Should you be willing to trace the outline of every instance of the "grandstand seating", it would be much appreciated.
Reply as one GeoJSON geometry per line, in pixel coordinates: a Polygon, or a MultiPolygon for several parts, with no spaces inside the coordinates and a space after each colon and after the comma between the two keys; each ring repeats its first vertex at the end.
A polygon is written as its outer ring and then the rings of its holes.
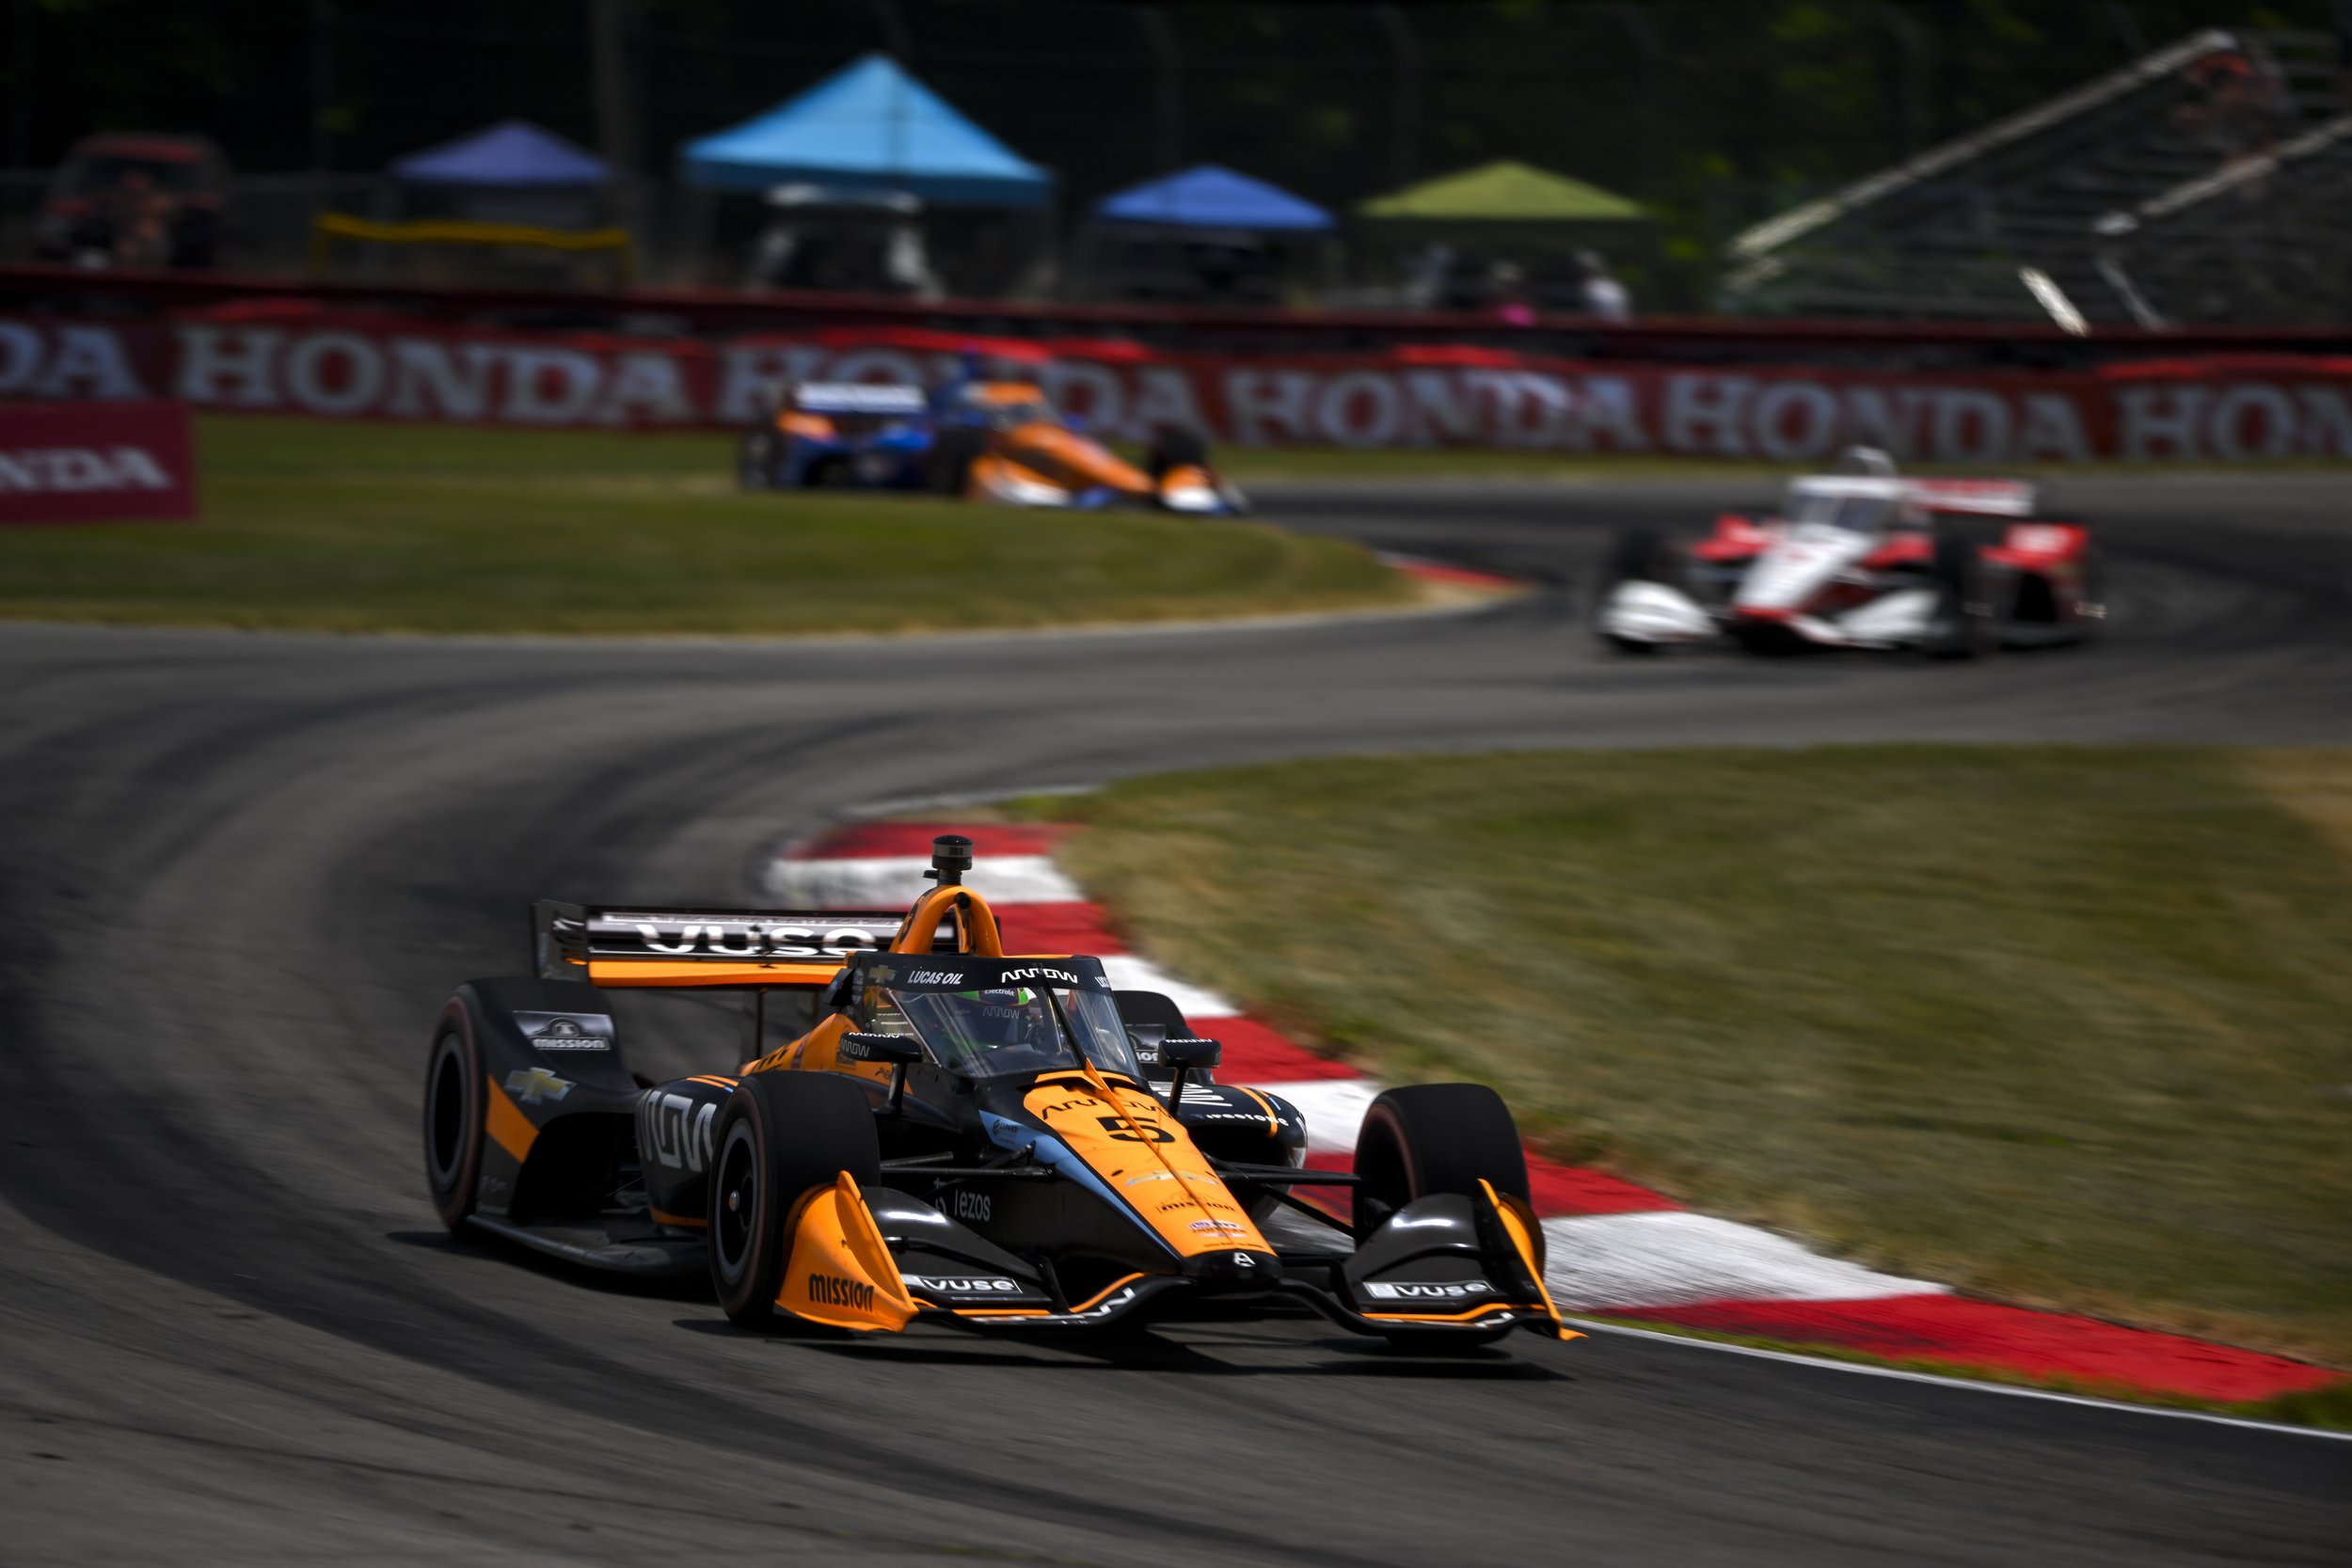
{"type": "Polygon", "coordinates": [[[2038,321],[2042,312],[2017,277],[2028,265],[2050,275],[2093,325],[2352,321],[2352,135],[2328,35],[2207,31],[2193,35],[2074,89],[1755,227],[1733,241],[1724,306],[1745,314],[2038,321]]]}

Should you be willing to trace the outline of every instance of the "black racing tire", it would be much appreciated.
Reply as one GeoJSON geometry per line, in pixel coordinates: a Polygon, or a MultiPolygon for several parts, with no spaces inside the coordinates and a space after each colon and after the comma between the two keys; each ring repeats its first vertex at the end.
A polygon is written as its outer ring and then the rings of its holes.
{"type": "Polygon", "coordinates": [[[1622,582],[1631,580],[1658,582],[1671,586],[1677,585],[1680,574],[1676,568],[1676,556],[1670,545],[1657,530],[1644,526],[1633,526],[1621,531],[1613,544],[1604,567],[1601,582],[1604,593],[1622,582]]]}
{"type": "MultiPolygon", "coordinates": [[[[1634,525],[1620,531],[1605,559],[1591,606],[1593,624],[1598,628],[1602,610],[1616,588],[1626,581],[1645,581],[1678,587],[1682,581],[1678,556],[1667,540],[1654,529],[1634,525]]],[[[1653,657],[1661,652],[1660,644],[1597,632],[1603,644],[1617,654],[1634,657],[1653,657]]]]}
{"type": "Polygon", "coordinates": [[[1360,1242],[1412,1200],[1434,1195],[1477,1196],[1482,1179],[1504,1196],[1529,1202],[1530,1188],[1524,1150],[1509,1109],[1494,1090],[1479,1084],[1407,1085],[1383,1091],[1371,1105],[1358,1136],[1354,1168],[1359,1183],[1354,1190],[1355,1231],[1360,1242]]]}
{"type": "Polygon", "coordinates": [[[1999,643],[1999,614],[1990,601],[1986,574],[1979,543],[1962,531],[1939,531],[1928,577],[1936,599],[1920,650],[1931,658],[1954,660],[1980,657],[1997,650],[1999,643]]]}
{"type": "Polygon", "coordinates": [[[925,481],[929,491],[961,499],[967,493],[972,465],[986,450],[987,432],[968,426],[951,426],[939,431],[926,457],[925,481]]]}
{"type": "Polygon", "coordinates": [[[1207,467],[1209,455],[1208,442],[1200,432],[1187,427],[1171,426],[1161,428],[1155,435],[1147,455],[1148,470],[1156,485],[1172,469],[1182,467],[1207,467]]]}
{"type": "Polygon", "coordinates": [[[422,1129],[425,1173],[437,1215],[452,1233],[462,1233],[476,1205],[482,1161],[487,1080],[475,1033],[475,1020],[462,996],[449,1001],[437,1024],[425,1073],[422,1129]]]}
{"type": "Polygon", "coordinates": [[[880,1151],[870,1099],[860,1083],[841,1074],[774,1070],[747,1074],[729,1097],[714,1127],[708,1216],[707,1253],[714,1290],[728,1318],[740,1327],[757,1327],[771,1322],[791,1240],[787,1226],[799,1200],[814,1189],[832,1184],[845,1170],[864,1187],[880,1183],[880,1151]]]}

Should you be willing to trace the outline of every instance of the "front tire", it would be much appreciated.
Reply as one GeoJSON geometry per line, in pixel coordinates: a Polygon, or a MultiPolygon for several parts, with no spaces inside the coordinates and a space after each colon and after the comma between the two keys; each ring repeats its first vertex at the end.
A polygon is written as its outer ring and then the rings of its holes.
{"type": "Polygon", "coordinates": [[[729,1097],[714,1129],[708,1215],[708,1257],[714,1290],[727,1317],[740,1327],[759,1327],[771,1320],[791,1243],[789,1226],[801,1199],[814,1190],[832,1185],[845,1170],[863,1186],[880,1182],[880,1153],[870,1101],[859,1081],[834,1074],[772,1071],[746,1075],[729,1097]]]}
{"type": "Polygon", "coordinates": [[[1184,467],[1207,467],[1209,450],[1206,438],[1199,432],[1188,427],[1169,426],[1157,432],[1148,453],[1148,473],[1156,485],[1173,469],[1184,467]]]}
{"type": "Polygon", "coordinates": [[[1483,1180],[1503,1196],[1527,1204],[1531,1193],[1524,1151],[1510,1112],[1495,1090],[1478,1084],[1408,1085],[1385,1091],[1375,1100],[1359,1132],[1354,1167],[1359,1181],[1353,1195],[1357,1240],[1366,1240],[1395,1212],[1416,1199],[1440,1193],[1477,1197],[1483,1180]]]}
{"type": "Polygon", "coordinates": [[[436,1034],[426,1073],[422,1128],[426,1175],[437,1213],[453,1234],[461,1233],[474,1210],[481,1168],[487,1080],[474,1035],[473,1021],[462,1000],[453,999],[447,1006],[436,1034]]]}
{"type": "Polygon", "coordinates": [[[1636,657],[1656,656],[1661,645],[1599,630],[1604,611],[1617,587],[1629,581],[1653,582],[1671,587],[1680,587],[1679,562],[1672,546],[1654,529],[1637,526],[1621,531],[1604,562],[1591,606],[1592,620],[1601,642],[1616,654],[1636,657]]]}
{"type": "Polygon", "coordinates": [[[949,426],[938,432],[926,457],[925,478],[927,488],[937,494],[961,499],[968,495],[972,465],[986,450],[987,432],[968,426],[949,426]]]}

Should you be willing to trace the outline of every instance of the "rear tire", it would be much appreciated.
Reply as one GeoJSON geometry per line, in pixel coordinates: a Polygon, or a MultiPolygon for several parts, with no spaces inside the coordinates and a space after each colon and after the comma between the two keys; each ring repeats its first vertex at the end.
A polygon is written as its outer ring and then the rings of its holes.
{"type": "Polygon", "coordinates": [[[1169,471],[1180,467],[1207,467],[1209,451],[1208,443],[1200,433],[1189,427],[1163,427],[1157,432],[1148,453],[1148,470],[1155,484],[1163,480],[1169,471]]]}
{"type": "Polygon", "coordinates": [[[438,1217],[453,1233],[461,1233],[475,1207],[481,1168],[487,1080],[474,1035],[474,1022],[462,1000],[453,999],[447,1006],[436,1034],[425,1078],[422,1133],[428,1184],[438,1217]]]}
{"type": "Polygon", "coordinates": [[[1354,1191],[1355,1231],[1359,1242],[1367,1238],[1392,1214],[1415,1199],[1439,1194],[1478,1196],[1482,1179],[1504,1196],[1528,1202],[1530,1190],[1524,1152],[1512,1115],[1496,1091],[1479,1084],[1409,1085],[1384,1091],[1370,1107],[1358,1137],[1354,1168],[1360,1181],[1354,1191]]]}
{"type": "Polygon", "coordinates": [[[845,1171],[864,1187],[880,1183],[880,1152],[870,1100],[859,1081],[834,1074],[768,1071],[744,1076],[725,1103],[714,1129],[708,1217],[708,1256],[713,1285],[723,1309],[739,1327],[757,1327],[771,1321],[791,1239],[786,1227],[801,1198],[814,1189],[830,1185],[845,1171]]]}

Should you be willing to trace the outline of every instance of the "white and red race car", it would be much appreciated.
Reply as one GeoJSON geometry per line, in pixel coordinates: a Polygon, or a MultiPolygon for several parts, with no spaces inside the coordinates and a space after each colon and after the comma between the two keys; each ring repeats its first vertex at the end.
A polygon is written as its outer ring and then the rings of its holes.
{"type": "Polygon", "coordinates": [[[1793,651],[1809,647],[1911,650],[1940,657],[1966,657],[2002,648],[2088,641],[2106,618],[2090,531],[2078,523],[2035,518],[2037,489],[2027,481],[1904,478],[1883,452],[1860,448],[1846,460],[1851,471],[1792,480],[1778,515],[1719,515],[1712,536],[1682,547],[1644,528],[1621,534],[1603,578],[1594,618],[1601,641],[1619,651],[1646,654],[1666,645],[1730,642],[1754,652],[1793,651]]]}

